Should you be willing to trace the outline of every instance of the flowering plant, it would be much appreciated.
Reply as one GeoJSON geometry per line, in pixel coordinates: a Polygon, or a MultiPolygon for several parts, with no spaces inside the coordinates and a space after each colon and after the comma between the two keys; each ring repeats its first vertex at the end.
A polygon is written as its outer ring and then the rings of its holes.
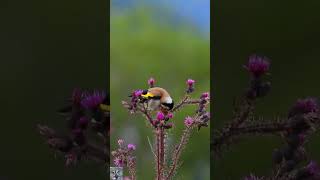
{"type": "Polygon", "coordinates": [[[318,102],[315,98],[309,97],[302,99],[298,99],[296,103],[289,109],[288,116],[283,118],[269,121],[259,119],[259,121],[256,120],[254,112],[256,102],[261,98],[267,95],[270,89],[271,83],[263,77],[267,75],[270,68],[270,61],[265,57],[253,55],[249,57],[249,61],[244,67],[250,74],[250,83],[249,87],[242,96],[242,97],[235,101],[234,118],[221,129],[215,131],[212,139],[211,146],[212,152],[215,157],[221,156],[224,149],[234,143],[242,137],[246,135],[273,135],[278,136],[283,139],[283,145],[273,151],[273,161],[275,166],[273,171],[269,176],[259,177],[252,174],[244,178],[246,180],[289,180],[320,179],[320,169],[316,162],[308,158],[305,146],[307,141],[315,131],[319,128],[320,122],[319,106],[318,102]]]}
{"type": "Polygon", "coordinates": [[[38,125],[38,129],[40,133],[44,138],[49,146],[57,153],[63,154],[65,158],[67,166],[76,164],[80,160],[90,159],[108,166],[109,160],[109,120],[110,116],[109,105],[109,97],[104,91],[92,90],[94,91],[75,89],[66,106],[59,110],[59,113],[67,119],[67,125],[68,133],[59,133],[45,125],[38,125]]]}
{"type": "MultiPolygon", "coordinates": [[[[199,98],[193,99],[191,96],[195,89],[195,81],[189,78],[186,82],[187,88],[184,96],[181,101],[170,110],[165,111],[161,110],[154,112],[147,107],[148,105],[140,95],[144,92],[141,90],[136,90],[132,92],[130,101],[123,101],[122,104],[132,114],[139,113],[143,115],[152,129],[155,137],[154,142],[154,146],[152,149],[154,155],[156,170],[156,180],[168,180],[173,178],[181,162],[181,155],[183,150],[187,144],[195,128],[199,130],[203,127],[208,127],[210,115],[206,108],[209,105],[210,101],[209,93],[203,93],[199,98]],[[175,148],[171,150],[167,148],[168,130],[170,129],[174,129],[174,124],[173,120],[175,115],[181,109],[188,105],[196,105],[196,110],[192,112],[190,116],[186,117],[183,122],[184,124],[184,129],[181,135],[180,140],[175,146],[175,148]]],[[[134,145],[130,144],[126,146],[123,145],[123,140],[119,139],[118,142],[119,148],[111,153],[113,157],[113,163],[117,166],[124,167],[128,167],[131,180],[136,180],[136,159],[133,154],[133,150],[140,150],[134,145]]],[[[148,82],[150,88],[154,87],[155,83],[155,79],[151,78],[148,82]]]]}

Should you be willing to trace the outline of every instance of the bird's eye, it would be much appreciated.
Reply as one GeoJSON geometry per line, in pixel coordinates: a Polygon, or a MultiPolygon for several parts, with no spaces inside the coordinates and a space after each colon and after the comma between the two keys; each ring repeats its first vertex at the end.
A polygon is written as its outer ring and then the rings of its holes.
{"type": "Polygon", "coordinates": [[[145,95],[148,93],[148,90],[143,90],[142,94],[145,95]]]}

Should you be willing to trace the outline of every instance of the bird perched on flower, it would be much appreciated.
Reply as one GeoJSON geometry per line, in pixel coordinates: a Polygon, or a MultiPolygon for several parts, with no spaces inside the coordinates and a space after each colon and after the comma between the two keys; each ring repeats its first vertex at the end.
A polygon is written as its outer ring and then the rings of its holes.
{"type": "Polygon", "coordinates": [[[169,93],[165,89],[158,87],[152,87],[147,90],[143,90],[141,94],[142,101],[147,103],[148,110],[157,111],[155,110],[160,110],[164,112],[166,112],[170,110],[174,107],[174,102],[169,93]]]}

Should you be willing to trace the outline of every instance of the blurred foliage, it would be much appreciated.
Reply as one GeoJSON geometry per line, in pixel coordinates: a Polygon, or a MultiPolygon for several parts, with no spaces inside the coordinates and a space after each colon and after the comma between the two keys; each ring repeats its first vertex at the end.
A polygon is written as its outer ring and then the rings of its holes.
{"type": "MultiPolygon", "coordinates": [[[[232,117],[232,103],[235,97],[239,96],[248,84],[248,75],[242,67],[247,61],[248,57],[252,52],[264,55],[271,59],[271,74],[270,78],[272,85],[270,94],[257,103],[257,118],[263,116],[267,120],[279,117],[285,117],[290,106],[299,98],[314,96],[318,97],[320,91],[319,76],[320,56],[319,52],[320,48],[319,24],[320,18],[319,14],[320,2],[316,0],[311,0],[307,2],[291,1],[289,7],[287,2],[274,0],[264,1],[249,0],[245,1],[214,1],[213,9],[214,45],[213,51],[214,57],[213,75],[214,89],[214,128],[220,129],[224,123],[228,122],[232,117]]],[[[282,143],[281,138],[271,136],[265,137],[248,137],[229,147],[221,159],[217,159],[211,165],[212,179],[219,179],[238,180],[251,173],[262,176],[270,174],[273,168],[272,159],[272,151],[282,143]]],[[[320,162],[320,142],[319,137],[312,137],[306,149],[314,160],[320,162]]]]}
{"type": "MultiPolygon", "coordinates": [[[[155,174],[155,168],[152,154],[148,139],[153,143],[152,129],[147,126],[143,117],[139,115],[131,115],[122,106],[120,101],[128,99],[128,95],[135,89],[144,89],[148,88],[147,81],[150,76],[156,78],[156,84],[167,89],[173,98],[177,103],[184,94],[186,86],[185,82],[189,77],[196,80],[196,90],[193,96],[198,97],[202,93],[210,90],[210,42],[208,38],[199,33],[193,25],[187,21],[175,21],[169,8],[155,8],[140,5],[129,8],[117,8],[112,5],[111,12],[111,43],[110,47],[111,55],[110,65],[111,69],[111,102],[112,106],[111,113],[111,150],[117,147],[116,142],[118,138],[123,138],[128,143],[134,143],[138,145],[136,151],[138,167],[138,179],[152,179],[155,174]]],[[[209,128],[203,128],[200,132],[195,131],[190,141],[182,155],[183,165],[178,171],[177,179],[209,179],[210,163],[209,128]]],[[[172,142],[177,142],[182,132],[183,126],[183,119],[188,115],[193,115],[195,107],[189,107],[176,114],[173,120],[176,126],[170,133],[173,138],[169,140],[169,148],[173,147],[172,142]]]]}

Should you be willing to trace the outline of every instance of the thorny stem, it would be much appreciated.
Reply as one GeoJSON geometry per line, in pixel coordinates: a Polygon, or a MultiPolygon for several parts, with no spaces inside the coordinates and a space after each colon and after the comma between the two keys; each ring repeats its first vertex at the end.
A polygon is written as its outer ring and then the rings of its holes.
{"type": "Polygon", "coordinates": [[[187,101],[190,97],[189,95],[185,95],[185,96],[181,102],[174,107],[171,111],[174,112],[178,110],[182,107],[183,107],[184,103],[185,105],[187,101]]]}
{"type": "Polygon", "coordinates": [[[175,148],[174,154],[172,155],[173,159],[168,175],[166,179],[169,180],[173,177],[174,174],[177,167],[180,156],[183,149],[188,140],[189,137],[192,129],[192,127],[186,127],[182,136],[181,137],[180,142],[175,148]]]}
{"type": "Polygon", "coordinates": [[[158,127],[156,130],[156,135],[157,153],[157,180],[161,180],[163,179],[164,169],[164,158],[165,154],[164,149],[165,149],[164,144],[164,128],[162,127],[158,127]]]}
{"type": "Polygon", "coordinates": [[[220,148],[220,146],[224,144],[224,142],[226,142],[233,137],[238,135],[251,134],[255,134],[259,133],[270,134],[287,130],[289,128],[289,124],[286,122],[282,122],[278,123],[276,122],[274,123],[268,123],[253,125],[249,125],[241,127],[231,128],[224,131],[218,136],[213,139],[213,146],[214,150],[216,150],[220,148]]]}
{"type": "Polygon", "coordinates": [[[162,127],[160,127],[160,167],[161,173],[163,176],[164,166],[164,128],[162,127]]]}
{"type": "Polygon", "coordinates": [[[157,168],[157,180],[161,180],[161,174],[160,159],[160,139],[159,132],[159,128],[157,128],[156,133],[156,144],[157,148],[156,146],[157,152],[157,164],[156,162],[157,168]]]}
{"type": "Polygon", "coordinates": [[[130,175],[131,176],[131,180],[136,180],[136,173],[135,168],[135,164],[132,163],[134,162],[130,162],[128,166],[130,175]]]}
{"type": "Polygon", "coordinates": [[[153,124],[153,120],[151,116],[148,112],[148,111],[144,106],[142,110],[142,108],[139,109],[142,114],[146,117],[150,124],[154,126],[153,124]]]}
{"type": "MultiPolygon", "coordinates": [[[[234,128],[229,128],[227,129],[217,136],[213,138],[213,144],[212,144],[214,151],[219,150],[220,147],[224,144],[230,139],[235,136],[249,134],[271,134],[283,132],[290,129],[291,128],[297,125],[289,121],[292,119],[288,119],[278,122],[270,122],[255,124],[248,125],[234,128]]],[[[316,122],[319,118],[316,114],[312,114],[307,115],[304,117],[306,121],[312,122],[316,122]]]]}

